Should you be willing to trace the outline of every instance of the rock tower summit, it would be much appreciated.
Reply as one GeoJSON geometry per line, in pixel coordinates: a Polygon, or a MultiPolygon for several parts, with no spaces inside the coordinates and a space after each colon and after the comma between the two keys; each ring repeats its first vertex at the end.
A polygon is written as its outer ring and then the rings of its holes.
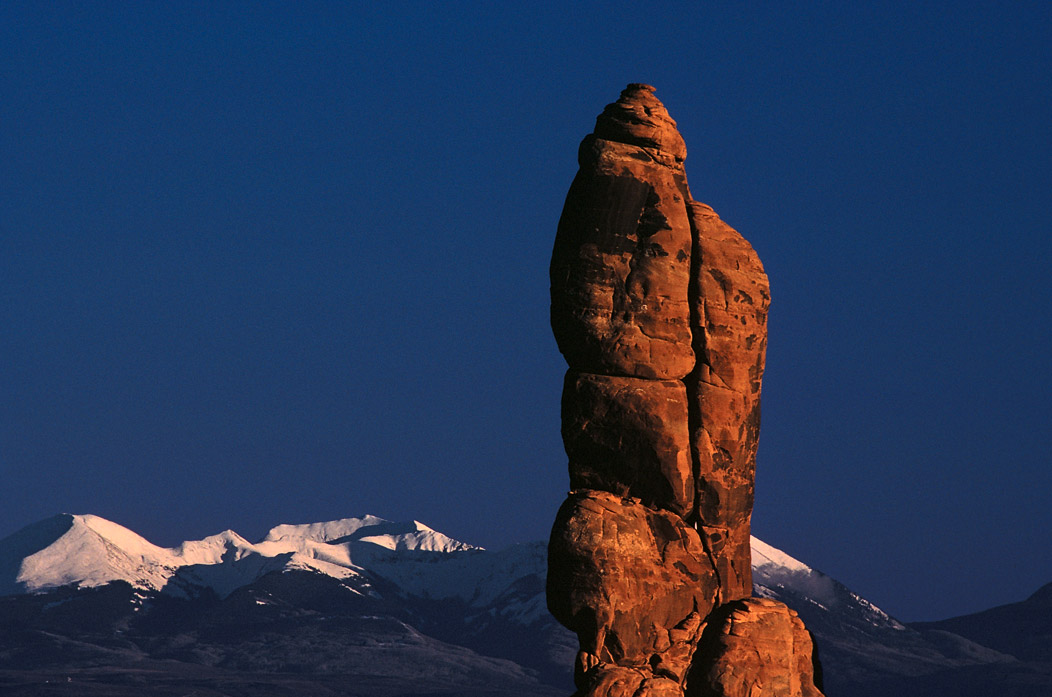
{"type": "Polygon", "coordinates": [[[581,697],[655,697],[714,696],[815,697],[811,638],[794,612],[774,601],[751,598],[750,531],[769,292],[766,274],[752,247],[708,206],[692,200],[683,166],[687,150],[674,122],[649,85],[631,84],[601,114],[579,148],[579,170],[569,190],[559,224],[551,264],[551,321],[557,343],[569,366],[562,396],[562,433],[568,457],[571,493],[557,514],[549,544],[548,606],[555,617],[578,635],[580,646],[574,677],[581,697]]]}

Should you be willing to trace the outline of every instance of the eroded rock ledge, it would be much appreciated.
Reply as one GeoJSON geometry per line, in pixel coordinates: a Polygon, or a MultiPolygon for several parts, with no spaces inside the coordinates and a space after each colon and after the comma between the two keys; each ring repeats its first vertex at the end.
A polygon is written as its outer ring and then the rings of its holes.
{"type": "Polygon", "coordinates": [[[562,400],[562,432],[568,456],[571,492],[556,517],[549,548],[548,604],[556,619],[577,633],[581,644],[574,676],[581,697],[680,697],[697,695],[815,697],[811,639],[794,612],[774,601],[751,599],[750,527],[769,296],[768,280],[754,249],[709,207],[691,199],[684,167],[686,148],[676,125],[649,85],[631,84],[597,119],[595,130],[580,144],[579,171],[570,188],[559,225],[551,263],[551,321],[556,340],[569,365],[562,400]]]}

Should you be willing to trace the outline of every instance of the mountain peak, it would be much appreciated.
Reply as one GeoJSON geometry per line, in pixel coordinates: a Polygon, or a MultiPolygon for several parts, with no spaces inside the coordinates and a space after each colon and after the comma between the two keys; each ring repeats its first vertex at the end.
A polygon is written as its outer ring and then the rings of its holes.
{"type": "Polygon", "coordinates": [[[812,569],[798,560],[754,537],[750,538],[752,557],[752,566],[761,567],[770,565],[783,568],[788,571],[810,572],[812,569]]]}
{"type": "Polygon", "coordinates": [[[314,540],[320,542],[329,542],[352,535],[361,528],[390,524],[390,521],[371,515],[347,518],[332,521],[302,524],[284,524],[276,526],[269,531],[262,541],[267,542],[279,541],[291,538],[314,540]]]}
{"type": "Polygon", "coordinates": [[[199,540],[186,541],[173,548],[163,548],[153,544],[127,528],[99,516],[60,514],[33,524],[0,541],[0,595],[33,593],[68,585],[91,587],[122,580],[138,588],[157,591],[167,588],[175,575],[180,577],[168,590],[178,594],[186,583],[209,586],[222,595],[268,572],[297,569],[309,569],[341,580],[360,574],[361,569],[351,556],[367,559],[393,552],[448,553],[480,549],[444,535],[417,521],[394,522],[370,515],[309,524],[275,526],[259,543],[252,543],[231,529],[199,540]]]}
{"type": "Polygon", "coordinates": [[[173,563],[171,551],[154,545],[130,530],[98,516],[68,514],[64,513],[31,525],[0,541],[0,593],[32,592],[72,584],[94,587],[115,580],[126,580],[141,587],[159,589],[170,574],[173,563]]]}

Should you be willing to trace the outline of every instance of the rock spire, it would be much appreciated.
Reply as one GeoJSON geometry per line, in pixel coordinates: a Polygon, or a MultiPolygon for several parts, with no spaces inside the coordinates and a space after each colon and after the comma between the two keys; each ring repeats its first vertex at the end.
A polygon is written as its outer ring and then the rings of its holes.
{"type": "Polygon", "coordinates": [[[601,114],[579,148],[579,170],[569,190],[558,228],[550,269],[552,328],[568,365],[562,400],[562,433],[568,457],[571,493],[556,516],[549,547],[548,605],[555,617],[579,636],[580,645],[574,676],[580,697],[681,697],[688,695],[815,697],[810,638],[793,611],[774,601],[752,599],[749,537],[769,289],[764,269],[750,244],[706,206],[691,199],[684,167],[686,147],[673,119],[648,85],[630,84],[601,114]]]}

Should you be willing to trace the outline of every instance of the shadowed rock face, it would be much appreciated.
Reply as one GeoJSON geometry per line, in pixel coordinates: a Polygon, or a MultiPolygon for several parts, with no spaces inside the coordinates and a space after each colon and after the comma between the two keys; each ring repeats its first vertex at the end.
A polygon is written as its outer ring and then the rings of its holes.
{"type": "Polygon", "coordinates": [[[685,201],[689,197],[682,162],[686,150],[674,124],[649,87],[630,85],[619,102],[609,106],[597,120],[596,134],[585,139],[579,151],[580,170],[570,189],[559,225],[551,266],[553,331],[560,348],[573,369],[585,372],[656,379],[683,379],[694,367],[688,298],[692,237],[685,201]]]}
{"type": "MultiPolygon", "coordinates": [[[[694,694],[817,696],[810,673],[797,675],[799,660],[783,659],[784,635],[801,622],[772,606],[743,605],[747,618],[763,616],[755,631],[739,641],[704,643],[727,604],[751,595],[750,527],[769,296],[768,280],[753,248],[709,207],[691,200],[683,163],[687,150],[673,120],[648,85],[632,84],[597,119],[595,130],[580,144],[579,171],[570,188],[557,233],[551,265],[551,321],[556,340],[569,365],[562,400],[562,430],[573,491],[556,518],[549,548],[548,604],[555,618],[577,633],[581,647],[574,677],[581,696],[682,697],[689,680],[694,694]],[[758,653],[768,675],[761,683],[722,678],[741,651],[775,642],[758,653]],[[782,684],[805,687],[787,693],[782,684]]],[[[790,643],[792,656],[811,656],[810,648],[790,643]]]]}
{"type": "Polygon", "coordinates": [[[571,489],[597,489],[639,498],[646,505],[688,517],[694,508],[695,490],[688,424],[687,390],[681,381],[661,381],[571,372],[567,374],[563,394],[562,433],[569,460],[571,489]]]}

